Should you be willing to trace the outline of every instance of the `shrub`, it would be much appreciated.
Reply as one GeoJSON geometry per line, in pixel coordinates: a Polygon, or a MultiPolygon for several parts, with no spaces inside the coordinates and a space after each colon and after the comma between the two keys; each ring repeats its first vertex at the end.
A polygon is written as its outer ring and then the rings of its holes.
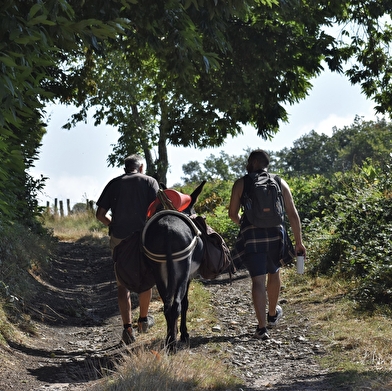
{"type": "MultiPolygon", "coordinates": [[[[376,303],[391,304],[392,281],[390,269],[390,255],[392,251],[392,210],[390,189],[391,175],[389,171],[383,172],[368,162],[359,170],[334,174],[329,183],[330,197],[324,201],[324,209],[319,211],[319,216],[313,217],[304,229],[305,240],[308,246],[308,257],[310,261],[310,271],[314,274],[338,275],[347,279],[353,279],[357,281],[357,288],[353,293],[355,298],[368,308],[374,308],[376,303]]],[[[298,193],[294,188],[294,194],[298,193]]],[[[311,188],[308,193],[312,193],[311,188]]]]}

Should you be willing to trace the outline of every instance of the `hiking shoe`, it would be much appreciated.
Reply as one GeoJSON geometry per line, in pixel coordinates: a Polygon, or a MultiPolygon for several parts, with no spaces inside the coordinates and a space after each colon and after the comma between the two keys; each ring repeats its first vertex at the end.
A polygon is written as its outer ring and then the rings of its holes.
{"type": "Polygon", "coordinates": [[[267,318],[268,326],[272,327],[277,325],[278,321],[279,321],[283,314],[283,312],[282,308],[278,305],[276,307],[276,314],[275,316],[271,316],[268,314],[267,318]]]}
{"type": "Polygon", "coordinates": [[[256,331],[254,335],[254,338],[264,340],[268,340],[270,338],[267,329],[265,327],[261,328],[257,327],[256,331]]]}
{"type": "Polygon", "coordinates": [[[148,317],[142,318],[139,317],[138,322],[138,329],[139,333],[145,333],[155,324],[154,319],[151,315],[146,316],[148,317]]]}
{"type": "Polygon", "coordinates": [[[136,340],[133,334],[133,328],[131,327],[127,327],[129,328],[124,328],[122,336],[122,341],[127,345],[131,344],[132,343],[136,340]]]}

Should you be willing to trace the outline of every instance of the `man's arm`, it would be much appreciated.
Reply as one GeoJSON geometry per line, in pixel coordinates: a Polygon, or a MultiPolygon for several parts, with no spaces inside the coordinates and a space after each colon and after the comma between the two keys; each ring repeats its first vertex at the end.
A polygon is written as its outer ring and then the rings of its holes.
{"type": "Polygon", "coordinates": [[[241,197],[243,190],[244,185],[244,181],[243,178],[239,178],[234,184],[232,188],[231,197],[230,201],[228,214],[230,219],[235,223],[239,225],[240,225],[240,221],[241,217],[239,213],[241,204],[241,197]]]}
{"type": "Polygon", "coordinates": [[[295,249],[296,253],[302,253],[306,256],[306,249],[302,241],[302,236],[301,223],[299,215],[295,205],[293,199],[290,189],[287,183],[281,178],[281,185],[283,197],[284,198],[285,210],[289,220],[293,233],[295,241],[295,249]]]}
{"type": "Polygon", "coordinates": [[[96,218],[104,224],[104,225],[109,226],[109,225],[111,222],[111,216],[106,214],[108,211],[101,207],[98,207],[97,211],[96,212],[96,218]]]}

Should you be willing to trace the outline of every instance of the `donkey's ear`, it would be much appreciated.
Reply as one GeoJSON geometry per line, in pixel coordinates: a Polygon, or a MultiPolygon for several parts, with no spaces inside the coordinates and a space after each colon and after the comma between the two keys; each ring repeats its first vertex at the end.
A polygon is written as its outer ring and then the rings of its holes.
{"type": "Polygon", "coordinates": [[[202,191],[204,186],[206,182],[206,180],[204,180],[192,193],[191,195],[190,195],[192,199],[191,204],[192,207],[196,202],[198,197],[202,191]]]}
{"type": "Polygon", "coordinates": [[[159,188],[163,190],[166,190],[167,188],[167,187],[164,183],[160,182],[159,183],[159,188]]]}

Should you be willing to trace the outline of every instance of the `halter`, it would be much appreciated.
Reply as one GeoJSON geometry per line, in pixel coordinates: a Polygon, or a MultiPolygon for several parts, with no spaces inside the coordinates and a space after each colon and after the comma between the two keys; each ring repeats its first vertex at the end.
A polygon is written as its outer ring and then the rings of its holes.
{"type": "Polygon", "coordinates": [[[142,242],[143,250],[146,256],[153,261],[162,263],[166,261],[166,254],[156,254],[149,251],[144,245],[145,241],[145,235],[148,228],[151,223],[156,220],[163,215],[173,215],[179,217],[189,225],[194,232],[195,235],[190,244],[184,249],[178,252],[173,253],[172,256],[174,261],[179,261],[184,259],[188,257],[192,252],[196,246],[197,242],[197,237],[202,234],[190,218],[182,213],[175,210],[168,209],[159,212],[152,216],[147,222],[142,232],[142,242]]]}

